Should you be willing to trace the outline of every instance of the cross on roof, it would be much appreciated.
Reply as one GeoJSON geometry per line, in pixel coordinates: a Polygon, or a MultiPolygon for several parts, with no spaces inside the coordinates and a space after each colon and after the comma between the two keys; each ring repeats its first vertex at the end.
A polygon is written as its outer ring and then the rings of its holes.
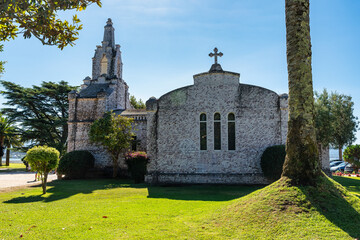
{"type": "Polygon", "coordinates": [[[214,51],[214,53],[210,53],[209,56],[212,57],[214,56],[215,58],[215,64],[218,64],[217,59],[218,56],[222,57],[223,55],[223,53],[221,52],[218,53],[218,50],[215,46],[214,51]]]}

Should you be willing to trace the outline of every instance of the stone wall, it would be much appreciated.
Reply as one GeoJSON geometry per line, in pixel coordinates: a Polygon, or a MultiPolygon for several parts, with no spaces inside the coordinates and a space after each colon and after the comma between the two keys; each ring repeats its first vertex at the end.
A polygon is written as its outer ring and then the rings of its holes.
{"type": "Polygon", "coordinates": [[[239,74],[226,72],[220,73],[205,73],[194,76],[194,85],[178,89],[164,95],[158,100],[148,104],[148,152],[151,159],[149,166],[148,182],[157,181],[161,182],[226,183],[266,183],[260,168],[260,158],[263,151],[269,146],[283,143],[281,113],[278,95],[270,90],[250,85],[239,84],[239,74]],[[236,150],[228,150],[227,117],[229,113],[235,113],[236,137],[236,150]],[[214,113],[221,113],[221,150],[214,150],[214,113]],[[207,150],[200,150],[200,125],[199,118],[201,113],[205,113],[207,117],[207,150]]]}
{"type": "Polygon", "coordinates": [[[329,158],[330,160],[329,151],[329,146],[325,146],[321,144],[318,145],[318,146],[320,162],[321,162],[321,167],[325,174],[329,175],[327,176],[332,176],[330,170],[330,165],[329,158]]]}
{"type": "Polygon", "coordinates": [[[106,110],[106,98],[104,95],[97,98],[79,98],[76,93],[69,93],[69,110],[68,133],[68,147],[67,152],[78,150],[87,150],[91,152],[94,156],[96,160],[94,166],[100,168],[111,165],[111,158],[103,148],[97,145],[90,143],[89,138],[89,133],[90,127],[94,120],[98,119],[102,117],[106,110]]]}
{"type": "MultiPolygon", "coordinates": [[[[68,142],[68,152],[76,150],[88,150],[95,156],[95,167],[99,168],[103,168],[108,166],[112,166],[112,161],[110,155],[100,146],[89,141],[89,133],[90,127],[94,120],[103,117],[104,113],[111,110],[115,110],[119,107],[124,107],[129,106],[128,87],[124,81],[120,79],[107,80],[102,77],[96,82],[93,81],[91,84],[97,84],[110,83],[109,88],[113,89],[113,91],[99,91],[95,97],[80,97],[81,94],[74,92],[69,93],[69,101],[68,142]]],[[[125,169],[125,163],[122,158],[120,161],[120,167],[125,169]]],[[[85,90],[89,85],[84,83],[82,90],[85,90]]],[[[143,123],[140,127],[141,131],[145,128],[143,123]]],[[[142,145],[146,144],[146,140],[142,145]]],[[[143,132],[142,135],[146,135],[143,132]]]]}
{"type": "Polygon", "coordinates": [[[134,133],[137,138],[138,142],[139,141],[137,145],[137,151],[142,151],[146,152],[147,142],[147,123],[146,119],[136,119],[135,117],[133,125],[134,133]]]}

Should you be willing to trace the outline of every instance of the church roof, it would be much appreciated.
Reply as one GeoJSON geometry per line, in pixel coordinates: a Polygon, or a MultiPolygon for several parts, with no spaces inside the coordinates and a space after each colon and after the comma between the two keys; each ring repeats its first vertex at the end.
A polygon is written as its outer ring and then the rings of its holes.
{"type": "Polygon", "coordinates": [[[127,109],[123,111],[122,111],[120,115],[125,116],[140,115],[145,115],[147,114],[146,109],[127,109]]]}
{"type": "Polygon", "coordinates": [[[104,92],[108,95],[110,95],[112,93],[113,89],[111,88],[109,88],[109,83],[92,83],[86,88],[80,91],[79,96],[80,94],[80,98],[96,98],[99,92],[104,92]]]}

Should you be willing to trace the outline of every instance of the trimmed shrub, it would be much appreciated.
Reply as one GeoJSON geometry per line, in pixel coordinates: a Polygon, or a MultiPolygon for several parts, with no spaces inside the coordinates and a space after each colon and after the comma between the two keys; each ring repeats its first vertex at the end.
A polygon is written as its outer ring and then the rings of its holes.
{"type": "Polygon", "coordinates": [[[147,164],[149,161],[145,152],[134,152],[132,153],[128,153],[125,158],[128,169],[131,175],[132,179],[134,179],[135,183],[139,183],[144,182],[144,177],[147,171],[147,164]]]}
{"type": "Polygon", "coordinates": [[[78,179],[85,178],[85,176],[88,170],[94,167],[94,163],[95,161],[94,157],[90,152],[81,150],[77,150],[79,151],[73,151],[65,154],[60,160],[59,165],[57,171],[60,174],[64,174],[66,178],[71,179],[78,179]]]}
{"type": "Polygon", "coordinates": [[[26,156],[24,160],[30,164],[32,170],[37,171],[40,176],[42,183],[43,194],[47,193],[46,192],[46,189],[48,173],[52,170],[56,168],[59,162],[59,151],[54,148],[45,146],[37,146],[32,148],[27,151],[26,156]]]}
{"type": "Polygon", "coordinates": [[[285,145],[275,145],[267,148],[263,153],[261,157],[261,167],[264,174],[267,179],[274,181],[278,180],[281,176],[285,159],[286,153],[285,149],[285,145]]]}

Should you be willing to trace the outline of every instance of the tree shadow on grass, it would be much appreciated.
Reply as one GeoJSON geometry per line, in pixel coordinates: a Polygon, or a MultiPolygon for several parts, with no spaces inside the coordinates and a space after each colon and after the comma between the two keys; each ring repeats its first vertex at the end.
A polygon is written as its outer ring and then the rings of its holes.
{"type": "Polygon", "coordinates": [[[50,202],[57,201],[63,199],[68,198],[77,194],[88,194],[92,193],[97,190],[102,190],[116,188],[120,188],[137,187],[142,188],[147,187],[140,185],[136,186],[129,181],[123,180],[103,179],[98,180],[59,180],[48,183],[47,188],[47,192],[44,196],[42,193],[41,185],[32,186],[31,188],[39,188],[39,195],[34,195],[33,191],[30,196],[22,196],[14,198],[4,202],[4,203],[15,204],[21,203],[42,202],[50,202]]]}
{"type": "Polygon", "coordinates": [[[30,173],[28,172],[27,172],[25,168],[8,168],[6,169],[0,169],[0,174],[6,174],[10,173],[13,174],[19,174],[30,173]]]}
{"type": "Polygon", "coordinates": [[[152,186],[145,184],[135,184],[130,180],[99,179],[101,180],[62,180],[54,181],[48,184],[47,194],[43,195],[40,185],[32,186],[39,189],[39,194],[35,194],[31,191],[31,195],[16,197],[4,202],[5,203],[12,204],[38,202],[52,202],[68,198],[77,194],[90,194],[97,190],[101,190],[119,188],[147,188],[148,192],[148,198],[164,198],[176,200],[189,200],[212,201],[226,201],[242,197],[250,193],[263,187],[264,186],[240,186],[218,185],[194,185],[172,186],[152,186]]]}
{"type": "Polygon", "coordinates": [[[346,189],[352,192],[354,192],[356,197],[360,198],[360,179],[357,179],[345,177],[333,176],[333,180],[334,180],[342,185],[342,186],[346,187],[346,189]]]}
{"type": "MultiPolygon", "coordinates": [[[[353,238],[360,238],[360,199],[354,195],[350,194],[349,192],[345,192],[336,186],[337,184],[330,180],[326,178],[322,178],[320,188],[304,187],[299,187],[307,197],[307,198],[315,209],[324,216],[331,222],[338,227],[349,234],[353,238]],[[357,206],[357,210],[352,206],[357,206]],[[347,198],[344,198],[344,194],[345,194],[347,198]]],[[[360,190],[360,181],[352,179],[344,179],[336,178],[334,179],[340,183],[344,183],[345,187],[349,186],[353,186],[360,190]]]]}
{"type": "Polygon", "coordinates": [[[265,186],[255,186],[215,185],[184,185],[182,186],[152,186],[148,187],[148,198],[164,198],[176,200],[188,200],[211,201],[227,201],[239,198],[249,194],[265,186]]]}

